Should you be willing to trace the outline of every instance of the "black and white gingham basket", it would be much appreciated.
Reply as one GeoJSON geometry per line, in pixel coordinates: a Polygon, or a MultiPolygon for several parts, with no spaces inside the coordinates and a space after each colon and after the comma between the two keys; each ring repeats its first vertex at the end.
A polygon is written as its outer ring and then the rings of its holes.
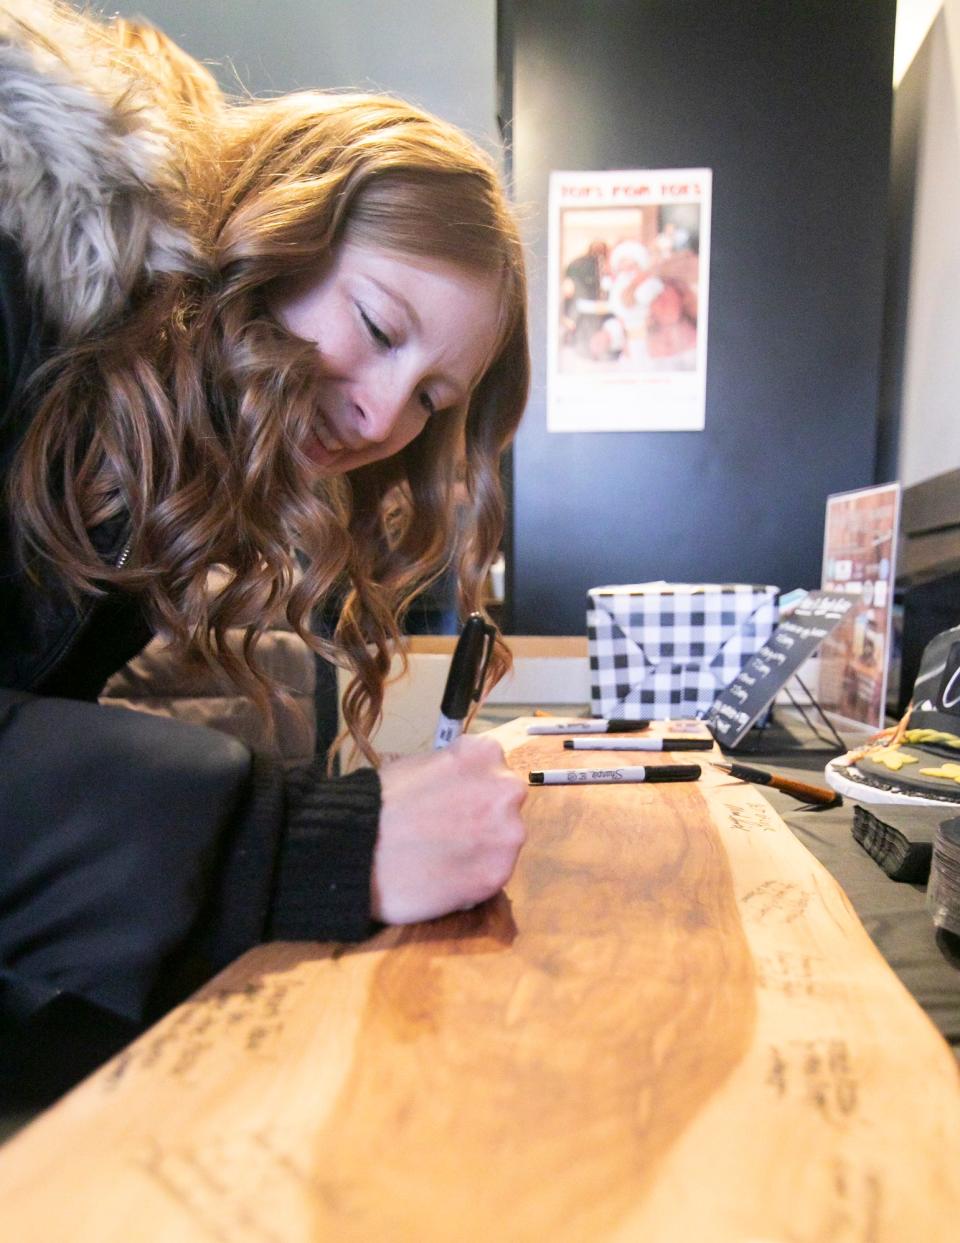
{"type": "Polygon", "coordinates": [[[778,588],[765,585],[729,584],[663,584],[659,583],[592,588],[588,593],[587,625],[592,685],[591,710],[594,715],[627,719],[685,717],[705,712],[722,689],[738,674],[743,664],[762,647],[776,626],[778,588]]]}

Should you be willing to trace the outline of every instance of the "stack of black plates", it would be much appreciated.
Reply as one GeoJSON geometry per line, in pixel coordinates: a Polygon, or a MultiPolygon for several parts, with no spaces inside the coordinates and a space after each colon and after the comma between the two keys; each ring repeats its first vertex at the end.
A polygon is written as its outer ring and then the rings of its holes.
{"type": "Polygon", "coordinates": [[[960,819],[953,818],[947,821],[939,827],[934,838],[932,862],[928,891],[928,903],[935,925],[956,935],[960,935],[960,819]]]}

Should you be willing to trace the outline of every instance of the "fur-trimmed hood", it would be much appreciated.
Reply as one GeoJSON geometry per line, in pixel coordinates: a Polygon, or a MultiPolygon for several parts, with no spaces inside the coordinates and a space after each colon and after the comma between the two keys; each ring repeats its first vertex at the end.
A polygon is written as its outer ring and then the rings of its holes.
{"type": "Polygon", "coordinates": [[[0,228],[14,239],[23,253],[29,290],[40,298],[46,319],[63,342],[77,339],[120,310],[140,276],[196,269],[195,250],[188,233],[175,222],[175,207],[182,189],[171,154],[175,145],[163,118],[150,106],[105,40],[97,39],[88,23],[47,0],[0,0],[0,228]]]}

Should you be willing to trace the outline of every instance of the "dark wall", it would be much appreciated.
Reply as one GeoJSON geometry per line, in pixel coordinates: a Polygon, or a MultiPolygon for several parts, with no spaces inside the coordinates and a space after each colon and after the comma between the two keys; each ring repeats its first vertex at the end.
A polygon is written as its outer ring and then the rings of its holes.
{"type": "Polygon", "coordinates": [[[819,585],[824,506],[828,493],[874,483],[895,0],[592,0],[501,0],[501,115],[507,123],[517,199],[529,207],[534,390],[514,451],[509,625],[515,632],[574,633],[584,631],[584,594],[591,585],[652,579],[770,582],[785,588],[819,585]],[[713,193],[706,425],[704,432],[547,434],[545,409],[547,189],[550,170],[712,167],[713,193]]]}

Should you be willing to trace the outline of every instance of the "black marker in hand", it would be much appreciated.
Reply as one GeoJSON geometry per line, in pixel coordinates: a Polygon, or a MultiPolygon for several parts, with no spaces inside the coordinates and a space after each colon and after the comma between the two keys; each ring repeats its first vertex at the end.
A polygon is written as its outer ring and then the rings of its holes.
{"type": "Polygon", "coordinates": [[[444,749],[461,734],[472,702],[479,700],[496,632],[495,627],[484,619],[480,613],[472,613],[466,621],[455,648],[441,704],[441,709],[433,749],[444,749]]]}

